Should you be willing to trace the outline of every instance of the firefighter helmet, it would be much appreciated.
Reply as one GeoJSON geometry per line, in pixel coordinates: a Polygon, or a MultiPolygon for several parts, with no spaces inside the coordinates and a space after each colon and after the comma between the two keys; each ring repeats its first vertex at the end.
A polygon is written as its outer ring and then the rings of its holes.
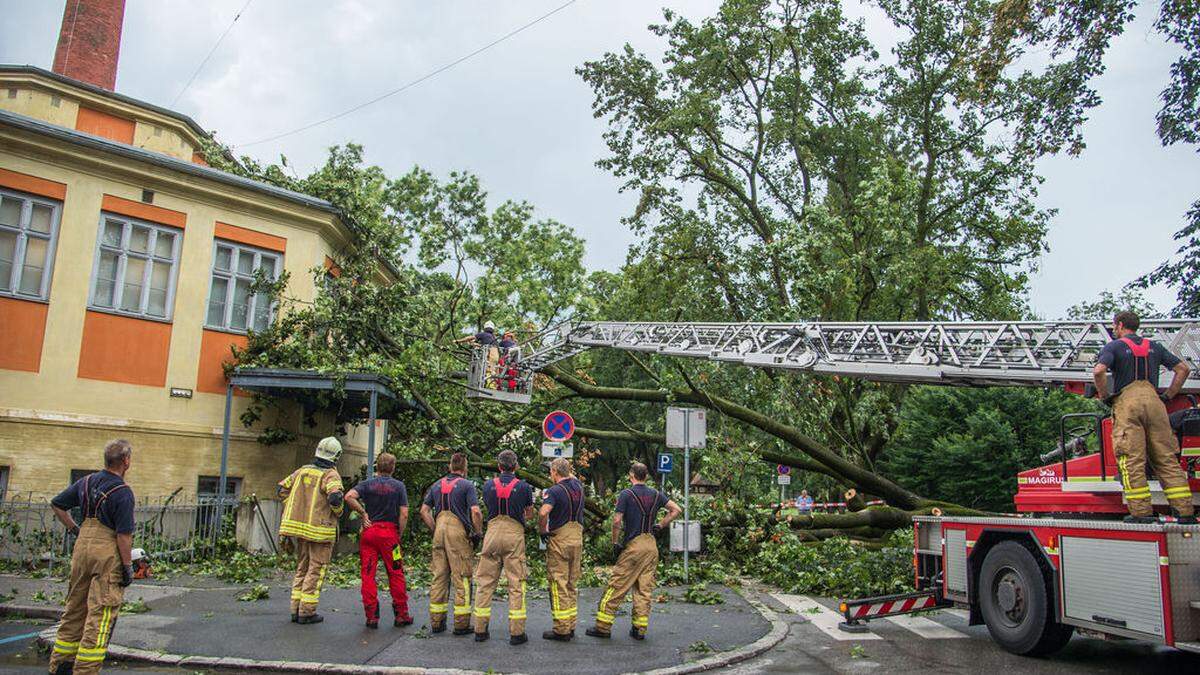
{"type": "Polygon", "coordinates": [[[342,447],[340,442],[334,437],[326,437],[319,442],[316,449],[316,457],[322,459],[329,461],[336,461],[342,452],[342,447]]]}

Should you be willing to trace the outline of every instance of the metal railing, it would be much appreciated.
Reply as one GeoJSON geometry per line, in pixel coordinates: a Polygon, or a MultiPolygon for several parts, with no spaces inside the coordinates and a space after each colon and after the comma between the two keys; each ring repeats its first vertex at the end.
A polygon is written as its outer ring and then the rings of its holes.
{"type": "MultiPolygon", "coordinates": [[[[176,494],[162,497],[141,497],[136,500],[133,547],[143,549],[150,558],[156,560],[190,560],[213,551],[225,525],[232,527],[231,520],[223,517],[236,509],[238,504],[228,497],[223,507],[215,497],[176,494]]],[[[50,496],[31,493],[16,494],[8,492],[0,502],[0,559],[8,561],[24,561],[31,566],[52,564],[69,561],[74,539],[55,517],[50,505],[50,496]]],[[[80,520],[81,514],[75,512],[76,521],[80,520]]]]}

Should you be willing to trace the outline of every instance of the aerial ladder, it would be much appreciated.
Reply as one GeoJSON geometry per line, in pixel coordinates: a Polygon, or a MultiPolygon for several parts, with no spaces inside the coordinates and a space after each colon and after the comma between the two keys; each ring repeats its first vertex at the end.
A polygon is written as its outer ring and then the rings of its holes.
{"type": "MultiPolygon", "coordinates": [[[[1050,653],[1064,646],[1074,632],[1105,639],[1138,639],[1200,653],[1200,526],[1182,524],[1168,514],[1161,486],[1151,477],[1152,502],[1161,516],[1157,523],[1125,523],[1117,517],[1127,511],[1113,453],[1111,415],[1089,414],[1063,416],[1056,450],[1042,457],[1050,464],[1020,472],[1013,514],[986,517],[924,516],[914,517],[914,593],[842,602],[848,631],[863,630],[868,620],[955,605],[968,609],[970,624],[986,624],[993,638],[1009,652],[1031,655],[1050,653]]],[[[606,348],[884,382],[958,386],[1060,387],[1084,395],[1100,350],[1113,339],[1106,321],[923,322],[811,322],[773,323],[582,322],[565,326],[529,346],[521,359],[506,358],[499,373],[485,350],[477,350],[469,372],[468,397],[528,404],[539,371],[589,349],[606,348]]],[[[1195,498],[1200,495],[1200,367],[1200,319],[1168,319],[1141,322],[1139,334],[1162,344],[1193,367],[1179,396],[1165,403],[1180,443],[1180,460],[1195,498]]]]}

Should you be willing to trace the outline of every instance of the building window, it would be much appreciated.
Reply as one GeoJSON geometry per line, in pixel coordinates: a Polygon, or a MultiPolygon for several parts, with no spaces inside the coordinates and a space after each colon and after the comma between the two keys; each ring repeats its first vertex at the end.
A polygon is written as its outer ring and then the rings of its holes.
{"type": "Polygon", "coordinates": [[[111,214],[103,213],[101,219],[101,231],[98,241],[90,304],[93,308],[135,316],[165,320],[170,318],[175,290],[176,268],[182,235],[180,230],[111,214]]]}
{"type": "Polygon", "coordinates": [[[240,332],[250,330],[261,331],[269,327],[274,309],[268,293],[253,288],[260,274],[268,281],[278,280],[282,263],[282,254],[224,241],[216,241],[214,245],[214,258],[206,322],[207,327],[240,332]]]}
{"type": "Polygon", "coordinates": [[[6,466],[0,466],[0,503],[4,502],[7,496],[8,485],[9,483],[10,467],[6,466]]]}
{"type": "MultiPolygon", "coordinates": [[[[197,486],[197,495],[199,500],[203,503],[215,500],[219,495],[219,476],[199,476],[197,486]]],[[[242,477],[227,476],[226,481],[226,493],[227,497],[235,499],[240,498],[242,482],[242,477]]]]}
{"type": "Polygon", "coordinates": [[[46,300],[49,293],[51,271],[61,209],[60,203],[0,189],[0,294],[46,300]]]}

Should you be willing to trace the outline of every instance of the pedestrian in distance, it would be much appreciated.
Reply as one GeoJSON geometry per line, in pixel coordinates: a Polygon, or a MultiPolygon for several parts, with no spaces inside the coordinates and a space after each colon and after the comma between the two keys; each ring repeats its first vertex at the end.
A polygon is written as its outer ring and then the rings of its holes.
{"type": "Polygon", "coordinates": [[[508,449],[498,454],[497,463],[500,474],[483,484],[483,498],[488,514],[487,528],[484,536],[480,558],[474,574],[475,597],[474,612],[475,641],[488,640],[492,598],[502,571],[508,582],[508,612],[510,645],[525,644],[527,558],[526,554],[525,522],[533,517],[532,489],[528,483],[514,476],[518,466],[518,456],[508,449]]]}
{"type": "Polygon", "coordinates": [[[420,512],[423,521],[433,534],[430,566],[433,577],[430,588],[430,611],[431,633],[445,632],[449,599],[453,594],[454,636],[471,634],[471,594],[470,589],[475,547],[482,539],[482,516],[475,487],[466,477],[467,459],[463,453],[453,453],[449,463],[449,473],[431,486],[424,497],[420,512]]]}
{"type": "Polygon", "coordinates": [[[317,444],[313,461],[296,470],[278,484],[278,496],[284,503],[279,533],[281,538],[290,537],[297,557],[297,570],[294,577],[291,595],[291,622],[304,625],[321,623],[324,619],[317,611],[325,570],[331,558],[334,541],[337,537],[337,520],[344,510],[344,486],[335,464],[343,449],[340,443],[335,437],[326,437],[317,444]]]}
{"type": "Polygon", "coordinates": [[[378,563],[382,560],[388,579],[395,627],[411,625],[414,621],[409,614],[401,542],[408,521],[409,511],[406,488],[403,482],[392,477],[397,463],[395,456],[385,452],[376,459],[376,476],[360,483],[346,493],[346,504],[362,518],[363,528],[359,541],[361,569],[361,594],[368,628],[377,629],[379,621],[379,607],[376,574],[378,563]]]}
{"type": "Polygon", "coordinates": [[[1145,467],[1149,461],[1169,503],[1183,523],[1196,524],[1191,491],[1177,457],[1179,447],[1164,404],[1177,396],[1190,373],[1190,366],[1161,345],[1136,334],[1141,319],[1130,310],[1115,314],[1112,332],[1115,338],[1101,350],[1094,368],[1094,381],[1097,398],[1111,403],[1113,414],[1112,442],[1129,514],[1126,521],[1141,523],[1156,522],[1145,467]],[[1161,397],[1158,392],[1160,367],[1167,367],[1173,371],[1173,380],[1161,397]],[[1108,371],[1113,373],[1114,382],[1110,398],[1108,383],[1108,371]]]}
{"type": "Polygon", "coordinates": [[[135,498],[124,478],[131,465],[132,446],[127,440],[113,440],[106,444],[104,451],[105,469],[80,479],[51,500],[51,507],[57,519],[77,537],[72,554],[68,590],[61,621],[53,644],[49,667],[51,673],[95,673],[100,672],[127,587],[133,582],[132,546],[135,498]],[[80,507],[84,522],[77,525],[69,511],[80,507]]]}
{"type": "Polygon", "coordinates": [[[801,515],[810,515],[813,509],[814,501],[808,493],[806,489],[802,489],[798,498],[796,499],[795,504],[798,511],[801,515]]]}
{"type": "Polygon", "coordinates": [[[580,575],[583,543],[583,530],[582,523],[585,501],[582,483],[574,477],[571,465],[567,459],[560,457],[553,460],[550,467],[550,476],[554,484],[543,492],[543,503],[539,511],[539,533],[546,546],[546,559],[553,623],[553,630],[542,632],[545,640],[568,641],[573,638],[577,619],[577,581],[580,575]]]}
{"type": "Polygon", "coordinates": [[[629,471],[631,487],[621,492],[618,498],[612,526],[613,547],[619,555],[597,610],[595,626],[586,630],[586,635],[602,638],[609,638],[618,611],[628,593],[633,591],[633,603],[630,636],[643,641],[647,632],[658,561],[657,537],[666,526],[680,515],[682,509],[662,492],[647,486],[648,470],[645,464],[634,462],[629,471]],[[655,523],[656,514],[664,508],[668,511],[661,520],[655,523]]]}

